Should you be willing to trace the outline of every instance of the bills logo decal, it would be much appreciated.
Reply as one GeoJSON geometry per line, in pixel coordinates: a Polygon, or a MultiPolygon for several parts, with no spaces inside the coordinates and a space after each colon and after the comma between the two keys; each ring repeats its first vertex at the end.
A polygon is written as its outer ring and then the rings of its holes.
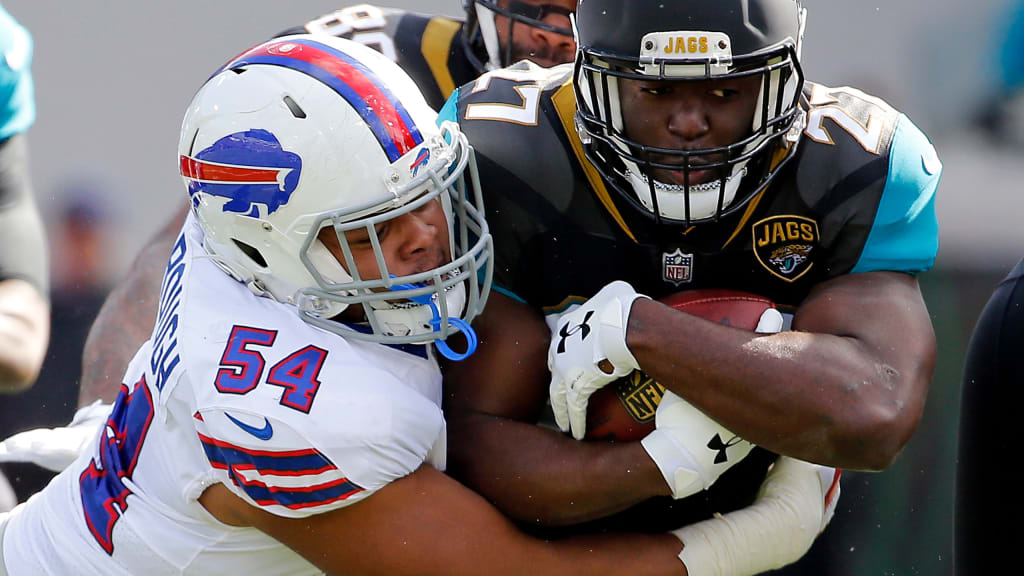
{"type": "Polygon", "coordinates": [[[259,218],[258,203],[266,206],[267,214],[271,214],[288,202],[298,183],[301,174],[302,160],[298,155],[284,150],[275,136],[266,130],[250,130],[229,135],[219,140],[193,157],[183,156],[179,158],[180,172],[186,182],[190,196],[194,198],[198,192],[229,199],[222,209],[226,212],[234,212],[259,218]]]}

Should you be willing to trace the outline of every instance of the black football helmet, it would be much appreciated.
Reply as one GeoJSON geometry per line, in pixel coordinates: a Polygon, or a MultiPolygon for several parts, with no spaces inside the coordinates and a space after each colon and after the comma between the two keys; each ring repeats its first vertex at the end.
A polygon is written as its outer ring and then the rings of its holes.
{"type": "Polygon", "coordinates": [[[495,18],[495,13],[508,18],[508,38],[512,40],[516,23],[548,31],[571,38],[573,34],[572,30],[551,25],[543,21],[549,14],[560,14],[570,16],[571,12],[560,6],[548,4],[532,4],[515,0],[509,0],[504,7],[499,6],[497,0],[463,0],[463,7],[466,13],[466,21],[463,28],[463,40],[466,45],[466,53],[473,64],[480,73],[507,66],[512,63],[512,52],[514,41],[500,45],[495,18]]]}
{"type": "Polygon", "coordinates": [[[608,182],[638,210],[659,223],[686,225],[715,220],[740,208],[761,191],[794,154],[805,116],[799,104],[803,80],[799,59],[806,11],[799,0],[584,0],[576,13],[577,52],[574,82],[578,106],[577,126],[588,157],[608,182]],[[695,82],[754,75],[761,77],[761,90],[750,135],[725,147],[684,151],[650,147],[625,137],[617,84],[618,78],[680,82],[695,82]],[[707,183],[683,185],[659,182],[650,174],[657,169],[682,171],[687,182],[690,171],[717,169],[722,177],[707,183]]]}

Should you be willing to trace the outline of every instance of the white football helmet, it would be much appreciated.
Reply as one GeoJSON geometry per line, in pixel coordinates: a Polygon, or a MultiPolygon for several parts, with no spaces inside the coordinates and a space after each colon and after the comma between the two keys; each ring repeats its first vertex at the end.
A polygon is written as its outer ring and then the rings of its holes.
{"type": "Polygon", "coordinates": [[[259,294],[295,306],[305,321],[345,336],[395,344],[437,341],[442,353],[447,349],[441,341],[458,330],[466,333],[472,349],[475,338],[467,323],[483,309],[492,279],[492,247],[482,205],[473,150],[454,123],[436,127],[436,114],[425,102],[412,80],[392,61],[359,43],[328,36],[296,35],[275,39],[242,53],[215,73],[196,94],[183,120],[179,148],[180,171],[204,235],[204,247],[221,268],[259,294]],[[395,277],[389,273],[375,227],[437,199],[441,201],[447,221],[452,262],[411,276],[395,277]],[[344,232],[359,229],[367,231],[382,278],[367,278],[356,265],[344,232]],[[345,258],[344,267],[318,239],[319,232],[333,226],[345,258]],[[362,305],[369,326],[344,323],[333,318],[352,304],[362,305]]]}

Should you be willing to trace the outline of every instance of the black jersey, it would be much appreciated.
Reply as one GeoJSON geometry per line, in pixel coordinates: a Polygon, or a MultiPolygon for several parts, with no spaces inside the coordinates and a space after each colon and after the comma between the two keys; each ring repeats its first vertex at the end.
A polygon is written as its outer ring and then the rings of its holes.
{"type": "Polygon", "coordinates": [[[328,34],[360,42],[381,52],[397,63],[414,81],[431,107],[438,110],[457,87],[476,78],[478,73],[466,54],[466,47],[462,39],[462,21],[440,16],[427,16],[390,8],[377,7],[363,4],[344,8],[282,32],[278,36],[293,34],[328,34]]]}
{"type": "MultiPolygon", "coordinates": [[[[879,100],[855,90],[809,84],[803,97],[808,123],[795,155],[768,187],[734,215],[692,228],[658,227],[619,198],[587,160],[574,124],[575,106],[571,64],[544,70],[526,62],[488,74],[459,89],[442,109],[439,121],[456,120],[476,150],[487,215],[495,246],[495,289],[545,312],[550,323],[560,313],[585,300],[614,279],[629,281],[639,292],[657,298],[682,290],[713,288],[742,290],[765,295],[783,307],[796,308],[815,284],[842,274],[875,270],[924,271],[932,265],[938,245],[933,197],[942,167],[929,141],[907,118],[879,100]]],[[[710,490],[676,502],[660,498],[598,525],[620,529],[668,529],[751,504],[773,454],[757,448],[745,460],[726,472],[710,490]],[[667,508],[673,513],[666,517],[652,513],[667,508]]]]}
{"type": "Polygon", "coordinates": [[[1004,487],[1005,469],[1000,465],[1015,448],[1017,410],[1024,399],[1021,384],[1024,380],[1024,364],[1018,355],[1024,347],[1024,259],[996,288],[979,317],[968,346],[962,382],[955,503],[954,572],[957,576],[984,573],[987,568],[1008,561],[1018,540],[1015,530],[992,530],[1008,518],[1013,518],[1021,506],[1015,498],[1009,497],[1004,487]]]}
{"type": "Polygon", "coordinates": [[[750,201],[746,208],[717,222],[684,229],[675,227],[656,228],[646,216],[638,214],[607,185],[586,158],[574,124],[575,104],[569,64],[545,70],[523,62],[512,68],[491,72],[459,90],[441,114],[441,120],[457,120],[477,151],[485,202],[496,251],[495,282],[499,290],[551,313],[588,298],[612,280],[628,280],[638,291],[656,298],[678,291],[700,288],[726,288],[759,293],[784,306],[797,307],[815,284],[838,275],[870,270],[896,270],[916,273],[931,268],[937,248],[937,227],[933,198],[942,167],[930,143],[908,118],[877,99],[852,89],[808,84],[805,93],[808,123],[795,155],[767,189],[750,201]]]}

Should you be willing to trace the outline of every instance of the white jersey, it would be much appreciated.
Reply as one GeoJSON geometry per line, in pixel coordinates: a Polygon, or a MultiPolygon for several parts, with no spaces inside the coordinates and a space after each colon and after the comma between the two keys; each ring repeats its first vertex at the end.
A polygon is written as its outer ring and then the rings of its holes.
{"type": "Polygon", "coordinates": [[[282,517],[304,517],[348,506],[426,463],[444,469],[446,431],[441,408],[441,376],[430,346],[394,347],[341,337],[303,323],[293,307],[259,297],[220,270],[201,248],[202,232],[190,217],[168,263],[154,335],[133,358],[108,423],[93,445],[43,491],[33,497],[8,524],[3,550],[10,574],[146,574],[319,574],[318,570],[294,552],[256,529],[231,527],[218,522],[196,501],[206,488],[219,482],[250,504],[282,517]]]}

